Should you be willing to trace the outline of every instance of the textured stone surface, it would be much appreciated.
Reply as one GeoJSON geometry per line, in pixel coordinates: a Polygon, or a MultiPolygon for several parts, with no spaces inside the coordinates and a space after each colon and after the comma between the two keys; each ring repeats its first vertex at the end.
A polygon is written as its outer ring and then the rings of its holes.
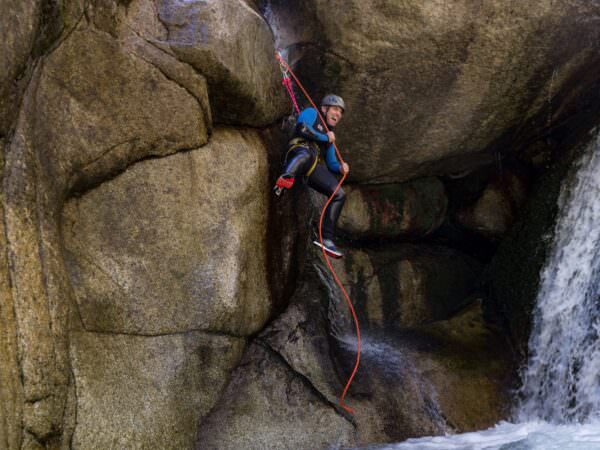
{"type": "MultiPolygon", "coordinates": [[[[39,156],[32,147],[30,138],[33,132],[35,120],[22,113],[17,126],[18,131],[6,149],[3,183],[4,197],[4,219],[5,223],[9,274],[17,329],[17,343],[20,379],[23,386],[24,402],[23,428],[34,441],[48,443],[58,434],[63,422],[63,412],[69,376],[69,367],[66,331],[69,293],[62,264],[58,233],[57,210],[57,196],[49,179],[43,173],[39,156]]],[[[23,111],[34,111],[34,101],[28,90],[24,97],[23,111]]],[[[33,76],[32,86],[38,86],[39,70],[33,76]]]]}
{"type": "Polygon", "coordinates": [[[503,174],[495,177],[490,181],[474,204],[464,207],[456,213],[456,221],[466,229],[473,231],[493,240],[499,240],[509,228],[523,205],[526,197],[525,185],[522,179],[509,172],[504,172],[503,174]]]}
{"type": "Polygon", "coordinates": [[[503,339],[483,324],[479,302],[450,320],[435,323],[398,333],[374,333],[364,324],[364,316],[359,313],[362,329],[361,364],[345,401],[355,411],[351,423],[338,406],[338,400],[355,361],[356,342],[352,326],[339,316],[347,313],[347,308],[332,287],[330,279],[320,266],[310,264],[289,308],[268,327],[247,350],[241,365],[232,375],[231,382],[215,408],[200,427],[200,441],[196,448],[273,448],[326,449],[339,446],[352,448],[375,443],[396,442],[410,437],[491,426],[503,417],[508,400],[505,382],[512,372],[511,358],[503,339]]]}
{"type": "Polygon", "coordinates": [[[208,145],[196,150],[142,162],[130,167],[125,173],[72,201],[65,207],[63,231],[71,280],[84,325],[88,330],[151,334],[200,329],[247,335],[260,329],[270,314],[271,299],[267,284],[266,267],[267,167],[266,152],[256,131],[216,129],[208,145]]]}
{"type": "Polygon", "coordinates": [[[1,14],[0,21],[0,27],[3,31],[3,42],[0,51],[0,106],[0,137],[5,135],[16,116],[23,87],[18,78],[25,71],[36,36],[40,18],[41,0],[1,0],[0,5],[1,14]]]}
{"type": "Polygon", "coordinates": [[[36,148],[45,147],[43,165],[53,179],[66,188],[94,183],[122,170],[130,163],[143,157],[172,153],[179,150],[197,147],[207,143],[209,125],[205,112],[209,107],[199,105],[199,99],[164,75],[161,71],[135,55],[105,33],[81,26],[50,56],[40,77],[39,85],[35,93],[35,110],[29,119],[39,118],[38,126],[34,129],[31,144],[36,148]]]}
{"type": "Polygon", "coordinates": [[[342,282],[347,288],[364,325],[378,329],[400,329],[438,320],[447,319],[469,301],[469,297],[476,288],[481,266],[477,261],[452,249],[436,246],[400,244],[402,245],[387,245],[383,248],[368,251],[352,250],[343,260],[334,262],[334,267],[342,282]]]}
{"type": "Polygon", "coordinates": [[[168,40],[161,43],[170,47],[182,61],[189,63],[208,79],[211,105],[217,122],[233,123],[257,126],[264,126],[272,123],[287,111],[288,105],[284,89],[279,85],[280,73],[274,57],[274,47],[273,36],[267,24],[261,16],[245,2],[241,0],[197,0],[182,2],[175,0],[161,0],[159,10],[159,17],[168,30],[168,40]]]}
{"type": "MultiPolygon", "coordinates": [[[[15,316],[14,299],[10,288],[5,227],[3,221],[0,226],[0,299],[0,352],[0,448],[11,449],[16,449],[20,447],[21,435],[21,426],[23,402],[23,388],[19,375],[19,363],[17,357],[17,324],[15,316]]],[[[0,194],[0,212],[4,217],[4,198],[0,194]]],[[[0,150],[3,143],[0,138],[0,150]]]]}
{"type": "Polygon", "coordinates": [[[22,418],[24,446],[58,446],[62,437],[67,443],[71,437],[61,431],[69,429],[71,418],[64,415],[69,396],[70,370],[67,331],[71,290],[64,265],[59,224],[63,198],[73,190],[95,184],[119,172],[133,161],[150,155],[165,154],[204,144],[208,137],[205,111],[188,91],[174,83],[150,64],[130,53],[108,35],[89,28],[83,22],[40,64],[36,65],[24,95],[14,134],[6,146],[3,185],[8,264],[14,307],[20,379],[23,387],[23,409],[15,408],[15,419],[22,418]]]}
{"type": "Polygon", "coordinates": [[[420,327],[408,340],[414,362],[420,373],[430,381],[437,394],[436,399],[447,423],[452,429],[466,431],[485,429],[510,413],[510,390],[513,386],[513,374],[517,367],[507,341],[498,331],[488,327],[482,317],[481,302],[478,301],[447,321],[440,321],[420,327]]]}
{"type": "Polygon", "coordinates": [[[492,160],[494,150],[518,149],[527,135],[543,134],[577,108],[577,103],[591,91],[594,81],[586,75],[598,68],[598,59],[595,48],[600,36],[597,20],[600,13],[597,3],[574,0],[561,2],[528,0],[519,6],[503,1],[472,2],[468,1],[380,1],[375,4],[358,0],[309,0],[298,7],[297,2],[263,0],[263,7],[279,35],[278,44],[289,49],[290,61],[298,61],[298,70],[316,100],[327,91],[336,91],[345,98],[348,108],[339,130],[341,148],[352,168],[351,179],[357,181],[386,182],[412,179],[417,176],[455,172],[492,160]]]}
{"type": "Polygon", "coordinates": [[[365,185],[347,189],[347,198],[338,223],[339,228],[354,237],[363,238],[394,238],[398,237],[413,238],[425,236],[433,232],[441,225],[445,218],[448,203],[443,184],[436,178],[424,178],[401,184],[375,185],[365,185]]]}
{"type": "Polygon", "coordinates": [[[106,448],[133,449],[145,448],[176,449],[193,448],[198,421],[211,409],[225,385],[230,372],[238,363],[244,347],[244,340],[222,336],[212,336],[197,332],[154,337],[117,335],[76,332],[71,335],[71,352],[77,390],[77,424],[73,438],[72,449],[106,448]]]}
{"type": "Polygon", "coordinates": [[[258,345],[253,345],[251,350],[244,359],[240,368],[233,373],[232,379],[218,405],[200,426],[197,449],[219,448],[224,450],[251,449],[327,449],[334,445],[348,446],[355,442],[353,426],[336,412],[332,406],[323,401],[321,395],[312,388],[301,375],[296,374],[276,355],[258,345]]]}
{"type": "MultiPolygon", "coordinates": [[[[273,37],[255,7],[282,21],[276,39],[285,46],[314,97],[334,89],[347,99],[349,107],[338,133],[355,182],[393,183],[418,176],[466,171],[543,133],[544,140],[557,127],[575,126],[567,120],[597,79],[598,5],[577,0],[529,2],[518,7],[506,2],[375,2],[310,0],[305,2],[260,1],[88,0],[72,0],[43,2],[0,0],[0,29],[8,31],[0,55],[0,146],[3,150],[0,247],[0,448],[192,448],[201,418],[216,407],[201,429],[201,442],[262,449],[268,444],[310,448],[358,445],[486,425],[499,420],[502,355],[475,313],[406,331],[406,327],[450,317],[477,284],[479,266],[453,251],[427,247],[414,252],[406,247],[352,252],[339,266],[365,325],[363,365],[347,399],[358,411],[353,425],[334,406],[352,366],[355,348],[344,303],[321,265],[296,302],[258,338],[222,399],[218,398],[242,352],[245,339],[204,333],[210,331],[244,336],[258,333],[273,313],[283,310],[297,278],[306,235],[304,225],[311,210],[297,196],[274,214],[266,195],[275,175],[267,170],[267,151],[254,130],[212,129],[212,121],[260,126],[274,122],[288,107],[273,58],[273,37]]],[[[445,206],[434,181],[426,196],[384,192],[388,186],[372,188],[380,200],[359,201],[358,214],[346,223],[363,233],[408,237],[425,235],[438,226],[445,206]]],[[[532,223],[517,228],[531,244],[505,250],[495,263],[511,270],[494,272],[499,308],[511,322],[511,330],[523,343],[528,315],[515,280],[533,269],[523,266],[541,247],[525,231],[539,229],[532,223]]],[[[488,212],[499,204],[485,192],[480,201],[488,212]]],[[[596,109],[580,108],[592,123],[596,109]]]]}
{"type": "MultiPolygon", "coordinates": [[[[527,202],[523,207],[519,218],[501,242],[489,267],[490,287],[490,295],[483,308],[488,318],[506,327],[511,337],[512,342],[524,361],[528,351],[528,343],[532,320],[532,312],[536,301],[541,272],[551,244],[558,212],[558,200],[562,184],[567,180],[572,166],[583,150],[583,146],[577,146],[561,161],[557,162],[533,185],[527,202]]],[[[588,137],[588,143],[598,136],[597,132],[588,137]]]]}

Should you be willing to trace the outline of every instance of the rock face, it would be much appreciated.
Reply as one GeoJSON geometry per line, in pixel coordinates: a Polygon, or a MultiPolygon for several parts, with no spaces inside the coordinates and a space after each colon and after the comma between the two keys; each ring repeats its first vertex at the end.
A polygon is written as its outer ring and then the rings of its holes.
{"type": "Polygon", "coordinates": [[[78,417],[73,444],[75,448],[105,448],[115,442],[123,449],[135,443],[150,442],[162,448],[189,448],[193,445],[197,423],[212,407],[241,355],[246,340],[232,336],[246,336],[258,331],[269,317],[271,305],[266,276],[265,228],[266,210],[266,152],[255,130],[216,129],[209,144],[199,149],[162,158],[146,160],[128,168],[124,173],[64,205],[63,232],[67,256],[66,262],[83,330],[71,335],[78,417]],[[235,181],[228,175],[236,173],[235,181]]]}
{"type": "Polygon", "coordinates": [[[555,163],[532,188],[532,192],[524,207],[520,218],[507,235],[500,245],[489,268],[491,297],[484,305],[487,315],[506,327],[513,343],[523,359],[526,355],[532,319],[531,314],[536,301],[540,272],[545,262],[558,212],[558,201],[562,181],[567,178],[571,166],[581,148],[575,148],[560,161],[555,163]]]}
{"type": "Polygon", "coordinates": [[[516,368],[510,349],[505,338],[500,333],[489,328],[482,316],[481,302],[479,300],[448,320],[435,322],[415,329],[411,339],[415,344],[411,345],[412,360],[420,373],[424,375],[436,389],[436,400],[448,426],[454,429],[467,430],[479,430],[484,429],[497,422],[499,417],[508,417],[510,404],[510,395],[509,390],[513,385],[513,372],[516,368]]]}
{"type": "Polygon", "coordinates": [[[71,352],[77,395],[77,422],[72,443],[73,449],[151,447],[165,449],[193,448],[198,420],[210,410],[221,393],[230,372],[238,364],[244,345],[244,339],[207,335],[201,331],[151,337],[84,332],[74,332],[71,336],[71,352]]]}
{"type": "Polygon", "coordinates": [[[256,126],[264,126],[273,122],[286,111],[287,105],[283,90],[278,87],[280,75],[274,57],[273,38],[268,26],[262,17],[243,0],[198,0],[183,2],[175,0],[160,1],[159,18],[168,30],[168,39],[166,43],[181,60],[190,64],[207,78],[210,88],[210,98],[217,122],[238,123],[256,126]]]}
{"type": "Polygon", "coordinates": [[[338,400],[355,359],[355,338],[339,316],[347,314],[338,293],[331,288],[321,263],[313,261],[306,270],[304,280],[286,312],[270,325],[246,351],[243,361],[217,405],[200,426],[200,436],[196,449],[215,448],[326,449],[332,446],[353,447],[400,440],[413,436],[441,433],[455,429],[476,429],[493,424],[504,414],[507,400],[506,379],[511,373],[510,358],[503,338],[485,328],[478,303],[450,321],[440,321],[394,334],[375,333],[371,327],[363,322],[362,356],[360,369],[345,401],[355,412],[351,419],[338,405],[338,400]]]}
{"type": "MultiPolygon", "coordinates": [[[[31,63],[20,103],[2,104],[2,122],[14,124],[14,135],[1,134],[3,165],[2,199],[4,264],[0,265],[7,300],[1,310],[2,395],[0,445],[9,449],[70,446],[86,448],[110,446],[113,438],[132,446],[147,446],[158,437],[139,432],[138,426],[156,429],[162,442],[181,449],[194,441],[196,422],[211,406],[240,357],[247,335],[260,329],[271,313],[271,297],[266,277],[267,152],[256,131],[218,129],[207,147],[213,127],[206,78],[155,41],[168,38],[152,1],[127,2],[88,2],[84,16],[78,14],[80,2],[66,2],[50,28],[61,31],[46,47],[47,53],[31,63]],[[151,416],[136,421],[119,398],[142,405],[128,389],[136,380],[155,395],[151,416]],[[157,239],[175,225],[182,233],[170,243],[157,239]],[[109,376],[109,366],[130,358],[132,365],[109,376]],[[121,385],[111,390],[113,400],[96,398],[96,394],[116,382],[121,385]],[[153,377],[143,375],[158,358],[165,364],[153,377]],[[175,413],[190,396],[181,426],[175,413]],[[101,374],[94,372],[94,353],[107,370],[101,374]],[[118,419],[98,420],[98,411],[118,419]],[[168,161],[159,158],[190,149],[168,161]],[[160,194],[169,197],[165,204],[156,203],[160,194]],[[163,193],[163,179],[171,180],[169,188],[163,193]]],[[[37,3],[10,6],[22,19],[10,47],[9,83],[2,80],[1,92],[19,92],[13,78],[32,55],[27,53],[36,32],[48,41],[46,24],[35,30],[37,3]]],[[[272,55],[273,46],[262,38],[259,44],[272,55]]],[[[270,64],[258,73],[273,73],[278,69],[270,64]]],[[[256,123],[256,117],[240,118],[241,122],[256,123]]]]}
{"type": "Polygon", "coordinates": [[[356,442],[353,425],[335,412],[335,407],[323,401],[322,395],[300,374],[294,372],[279,355],[268,348],[255,343],[247,353],[239,369],[234,372],[232,380],[224,394],[220,404],[211,413],[208,419],[201,424],[197,449],[214,448],[231,450],[243,448],[248,449],[323,449],[338,445],[346,447],[356,442]]]}
{"type": "Polygon", "coordinates": [[[404,244],[366,251],[354,250],[345,258],[343,263],[335,263],[334,268],[347,288],[365,325],[375,328],[392,330],[415,326],[434,321],[448,319],[469,301],[469,297],[477,287],[477,281],[481,271],[481,266],[476,260],[444,247],[404,244]]]}
{"type": "Polygon", "coordinates": [[[41,1],[37,0],[3,0],[0,6],[3,12],[0,22],[0,28],[11,31],[3,33],[3,44],[0,54],[0,65],[3,69],[0,75],[0,136],[6,135],[18,109],[18,105],[24,85],[18,81],[26,70],[28,60],[32,51],[40,20],[41,1]]]}
{"type": "Polygon", "coordinates": [[[491,240],[497,241],[501,239],[512,224],[526,198],[526,191],[524,181],[511,172],[504,172],[503,174],[491,179],[477,200],[471,205],[465,207],[456,213],[456,221],[462,226],[491,240]]]}
{"type": "MultiPolygon", "coordinates": [[[[0,215],[0,449],[117,448],[320,448],[355,446],[490,425],[502,417],[504,378],[511,368],[502,338],[484,328],[477,302],[473,304],[482,269],[480,263],[433,240],[449,215],[447,188],[436,175],[468,171],[505,152],[519,152],[522,141],[570,124],[598,74],[598,10],[594,2],[545,0],[519,9],[505,2],[399,2],[244,0],[95,0],[27,1],[0,0],[0,28],[7,31],[0,54],[0,215]],[[270,196],[285,143],[275,124],[288,108],[273,55],[276,47],[283,49],[315,97],[333,90],[346,97],[348,109],[338,133],[343,151],[347,147],[353,184],[340,225],[345,232],[351,256],[336,265],[365,325],[363,367],[347,396],[357,415],[352,419],[336,405],[356,352],[349,316],[335,286],[316,253],[305,264],[310,223],[316,209],[302,186],[277,201],[270,196]]],[[[514,193],[504,190],[499,198],[491,183],[463,217],[463,227],[475,231],[483,226],[497,240],[509,221],[501,213],[499,225],[487,214],[514,193]]],[[[510,275],[496,279],[495,291],[505,291],[510,275]]],[[[484,304],[488,312],[505,307],[501,300],[484,304]]],[[[585,110],[586,126],[597,119],[594,108],[585,110]]],[[[510,251],[496,260],[502,266],[512,264],[510,251]]],[[[507,311],[518,317],[519,304],[507,311]]]]}
{"type": "Polygon", "coordinates": [[[436,178],[427,178],[412,181],[404,184],[374,185],[360,186],[356,188],[347,189],[347,198],[338,223],[339,228],[354,237],[367,238],[416,238],[426,236],[436,230],[446,218],[447,200],[443,184],[436,178]]]}
{"type": "Polygon", "coordinates": [[[341,148],[352,168],[351,180],[369,183],[403,181],[419,176],[450,173],[492,161],[494,152],[509,146],[517,150],[526,136],[546,132],[565,115],[571,114],[595,81],[585,75],[598,68],[598,58],[594,50],[600,31],[595,23],[600,13],[595,3],[570,0],[557,4],[549,0],[527,3],[526,7],[516,8],[509,2],[491,1],[484,4],[462,1],[445,4],[418,1],[366,3],[359,0],[311,0],[299,6],[282,0],[263,0],[263,9],[278,37],[277,45],[288,49],[290,61],[296,61],[316,99],[329,90],[344,96],[348,109],[339,129],[341,148]]]}
{"type": "Polygon", "coordinates": [[[206,143],[211,126],[206,88],[203,78],[197,75],[197,84],[203,88],[202,96],[196,98],[187,90],[171,81],[156,67],[140,58],[104,33],[81,26],[48,58],[35,93],[35,114],[44,119],[33,133],[31,145],[37,148],[43,144],[46,150],[44,163],[52,180],[66,189],[80,188],[119,172],[132,162],[147,156],[168,154],[180,150],[198,147],[206,143]],[[147,95],[148,90],[154,91],[152,96],[147,95]]]}
{"type": "Polygon", "coordinates": [[[255,131],[216,129],[209,144],[199,149],[162,158],[143,161],[131,167],[124,173],[66,204],[63,219],[63,233],[71,282],[84,326],[88,330],[120,333],[159,334],[201,330],[244,336],[257,332],[269,316],[271,304],[266,275],[266,185],[267,169],[266,152],[255,131]]]}

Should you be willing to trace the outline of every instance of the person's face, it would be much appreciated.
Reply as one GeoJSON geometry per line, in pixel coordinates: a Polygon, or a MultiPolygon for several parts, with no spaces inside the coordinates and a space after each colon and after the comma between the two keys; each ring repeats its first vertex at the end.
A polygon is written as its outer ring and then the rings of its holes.
{"type": "Polygon", "coordinates": [[[325,116],[326,121],[328,126],[334,127],[338,124],[342,117],[343,111],[341,107],[337,106],[322,106],[322,111],[325,116]]]}

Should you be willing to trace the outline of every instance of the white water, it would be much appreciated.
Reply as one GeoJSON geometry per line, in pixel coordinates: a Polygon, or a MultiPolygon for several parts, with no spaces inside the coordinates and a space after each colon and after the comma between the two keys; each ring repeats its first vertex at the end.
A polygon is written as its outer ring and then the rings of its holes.
{"type": "Polygon", "coordinates": [[[541,274],[537,305],[534,312],[534,321],[529,347],[531,355],[527,366],[522,374],[523,386],[520,393],[522,400],[518,406],[516,417],[519,421],[540,419],[555,423],[585,422],[600,411],[600,341],[598,337],[600,322],[599,294],[600,284],[600,145],[597,139],[581,160],[576,178],[568,190],[562,191],[559,203],[561,213],[555,231],[555,237],[548,261],[541,274]]]}
{"type": "Polygon", "coordinates": [[[380,450],[600,450],[600,423],[594,423],[571,425],[555,425],[544,422],[531,422],[516,424],[502,422],[495,427],[484,431],[465,433],[459,435],[431,437],[411,439],[399,444],[370,448],[380,450]]]}
{"type": "Polygon", "coordinates": [[[581,158],[576,175],[567,189],[563,188],[559,201],[560,211],[548,260],[540,275],[540,286],[529,345],[530,357],[527,365],[522,371],[522,385],[514,414],[514,423],[503,422],[487,430],[463,434],[411,439],[403,443],[373,448],[396,450],[600,450],[600,176],[600,133],[581,158]]]}

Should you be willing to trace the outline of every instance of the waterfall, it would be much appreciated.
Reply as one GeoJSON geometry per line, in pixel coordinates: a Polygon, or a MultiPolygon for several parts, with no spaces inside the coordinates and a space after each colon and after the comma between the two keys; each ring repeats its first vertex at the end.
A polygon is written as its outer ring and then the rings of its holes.
{"type": "Polygon", "coordinates": [[[514,423],[502,422],[490,429],[453,435],[413,438],[399,444],[369,447],[370,450],[584,450],[600,450],[600,131],[596,131],[595,137],[584,151],[571,176],[564,184],[559,199],[559,215],[545,265],[540,274],[540,281],[529,342],[529,360],[521,372],[522,386],[519,390],[518,401],[513,414],[514,423]]]}
{"type": "Polygon", "coordinates": [[[515,419],[519,422],[542,420],[554,423],[582,423],[598,417],[600,410],[600,297],[600,132],[581,156],[575,175],[563,187],[559,200],[559,216],[554,232],[554,238],[546,264],[540,275],[540,285],[536,304],[533,314],[534,320],[529,343],[529,358],[527,366],[521,372],[522,386],[519,392],[519,401],[515,411],[515,419]]]}

